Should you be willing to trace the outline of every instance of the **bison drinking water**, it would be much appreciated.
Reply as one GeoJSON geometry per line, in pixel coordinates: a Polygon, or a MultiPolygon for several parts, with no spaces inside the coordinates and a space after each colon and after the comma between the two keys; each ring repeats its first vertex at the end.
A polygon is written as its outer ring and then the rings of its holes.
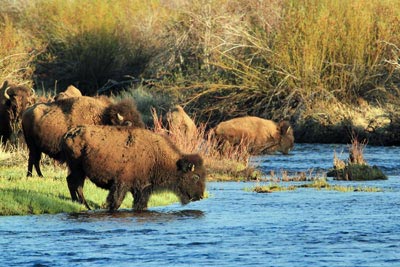
{"type": "Polygon", "coordinates": [[[294,138],[293,131],[288,121],[282,121],[278,124],[273,121],[251,116],[247,116],[229,120],[218,124],[215,130],[216,137],[222,142],[222,149],[230,145],[238,145],[243,141],[248,144],[248,149],[251,154],[260,154],[271,153],[279,150],[281,153],[286,154],[294,147],[294,138]]]}
{"type": "Polygon", "coordinates": [[[0,88],[0,138],[4,145],[9,139],[12,144],[16,144],[18,137],[18,133],[21,129],[20,122],[21,124],[21,117],[24,110],[29,106],[33,104],[35,95],[33,90],[25,86],[10,85],[6,80],[0,88]]]}
{"type": "Polygon", "coordinates": [[[117,127],[88,125],[73,128],[66,134],[63,140],[63,149],[70,172],[67,178],[68,186],[73,200],[79,201],[89,207],[83,195],[83,185],[86,176],[99,187],[110,191],[107,200],[108,208],[112,211],[119,208],[127,192],[130,191],[134,197],[133,210],[146,210],[151,193],[155,190],[169,190],[173,192],[179,197],[182,204],[202,199],[204,194],[206,173],[202,158],[196,154],[186,155],[182,153],[165,137],[144,129],[125,127],[117,127]]]}
{"type": "Polygon", "coordinates": [[[29,108],[23,113],[22,124],[25,138],[29,151],[28,169],[27,176],[32,176],[32,170],[34,165],[39,176],[43,176],[41,172],[39,164],[42,153],[45,153],[51,157],[62,162],[64,160],[61,151],[61,140],[64,134],[73,126],[88,124],[115,125],[123,125],[135,127],[145,127],[133,101],[127,100],[123,100],[118,103],[114,103],[109,99],[104,97],[96,98],[83,96],[79,97],[67,98],[49,103],[39,103],[29,108]]]}

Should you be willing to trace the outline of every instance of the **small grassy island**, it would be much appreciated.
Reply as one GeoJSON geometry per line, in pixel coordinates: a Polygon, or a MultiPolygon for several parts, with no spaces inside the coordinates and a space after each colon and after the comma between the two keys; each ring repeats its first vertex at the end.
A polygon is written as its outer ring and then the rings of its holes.
{"type": "Polygon", "coordinates": [[[386,180],[387,176],[376,166],[371,166],[364,160],[363,151],[367,143],[360,142],[355,139],[354,138],[351,145],[349,148],[349,158],[346,162],[341,160],[337,158],[336,153],[334,155],[334,168],[327,173],[327,177],[332,177],[337,180],[349,180],[353,181],[368,180],[386,180]]]}

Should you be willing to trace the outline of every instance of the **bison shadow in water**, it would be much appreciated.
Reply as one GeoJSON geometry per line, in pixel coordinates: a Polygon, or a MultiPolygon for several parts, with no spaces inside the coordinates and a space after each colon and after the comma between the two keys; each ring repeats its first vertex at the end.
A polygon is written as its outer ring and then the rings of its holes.
{"type": "Polygon", "coordinates": [[[244,142],[247,146],[249,151],[252,155],[271,153],[278,151],[287,155],[294,145],[294,139],[293,130],[288,121],[282,121],[279,123],[257,117],[247,116],[229,120],[221,123],[216,126],[214,130],[216,137],[220,143],[221,153],[224,153],[224,149],[230,146],[238,145],[244,142]]]}
{"type": "Polygon", "coordinates": [[[152,192],[156,190],[168,190],[175,193],[183,204],[202,199],[205,188],[206,173],[202,158],[196,154],[183,154],[178,149],[168,138],[145,129],[125,127],[116,127],[87,125],[73,128],[66,134],[63,140],[63,149],[70,172],[67,178],[68,185],[72,200],[81,202],[89,208],[83,194],[83,187],[86,176],[99,187],[109,190],[107,204],[110,211],[118,210],[128,191],[132,193],[134,198],[133,209],[137,211],[145,210],[152,192]]]}
{"type": "Polygon", "coordinates": [[[0,138],[4,146],[9,139],[11,144],[17,144],[18,140],[19,133],[21,130],[21,119],[23,111],[29,106],[34,103],[35,94],[33,89],[24,86],[10,85],[6,80],[0,88],[0,138]]]}
{"type": "Polygon", "coordinates": [[[141,116],[137,110],[136,106],[132,100],[123,100],[115,104],[109,99],[105,97],[90,97],[82,96],[62,99],[54,102],[36,104],[25,111],[22,117],[22,126],[26,143],[29,150],[28,169],[27,176],[32,176],[33,165],[41,178],[43,175],[40,169],[40,164],[41,154],[44,153],[61,162],[65,161],[61,152],[61,141],[64,134],[72,127],[79,125],[93,124],[108,125],[121,125],[135,127],[144,127],[141,116]]]}

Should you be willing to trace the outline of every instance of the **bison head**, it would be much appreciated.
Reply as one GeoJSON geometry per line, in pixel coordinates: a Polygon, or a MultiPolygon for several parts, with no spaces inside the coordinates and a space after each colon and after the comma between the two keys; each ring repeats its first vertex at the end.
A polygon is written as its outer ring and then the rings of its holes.
{"type": "Polygon", "coordinates": [[[123,100],[118,103],[110,105],[106,111],[110,125],[130,126],[140,128],[144,128],[145,126],[142,120],[141,116],[136,107],[135,103],[131,100],[123,100]]]}
{"type": "Polygon", "coordinates": [[[196,201],[202,199],[204,196],[205,186],[206,172],[204,167],[202,158],[196,154],[194,155],[186,155],[177,161],[176,166],[177,164],[178,174],[177,193],[179,197],[182,204],[186,204],[192,201],[196,201]]]}
{"type": "Polygon", "coordinates": [[[15,142],[19,131],[21,130],[21,119],[23,111],[28,107],[34,103],[34,90],[24,86],[19,86],[9,85],[7,81],[5,81],[2,86],[0,90],[1,94],[0,99],[2,99],[1,104],[5,112],[4,116],[7,118],[9,124],[10,132],[10,136],[11,142],[15,142]]]}
{"type": "Polygon", "coordinates": [[[278,146],[279,146],[278,151],[282,152],[284,154],[288,154],[290,150],[294,147],[294,137],[293,130],[291,126],[288,121],[282,121],[279,123],[280,137],[280,138],[278,146]]]}

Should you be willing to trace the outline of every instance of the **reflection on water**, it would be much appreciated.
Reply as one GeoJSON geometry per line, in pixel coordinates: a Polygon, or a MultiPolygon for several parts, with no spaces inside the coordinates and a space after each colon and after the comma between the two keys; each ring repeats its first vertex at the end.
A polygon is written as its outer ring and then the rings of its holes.
{"type": "Polygon", "coordinates": [[[203,211],[199,210],[182,210],[165,212],[153,211],[149,210],[145,211],[141,211],[123,210],[122,209],[115,212],[110,212],[106,210],[93,211],[89,211],[77,213],[71,213],[66,216],[66,220],[72,220],[76,222],[87,222],[106,221],[115,220],[122,221],[126,218],[126,221],[134,221],[139,223],[160,222],[169,222],[177,220],[195,219],[203,217],[204,215],[203,211]]]}
{"type": "MultiPolygon", "coordinates": [[[[120,210],[112,214],[104,210],[69,214],[0,217],[0,266],[189,266],[281,266],[285,267],[354,266],[400,266],[400,172],[400,147],[367,147],[364,155],[368,163],[384,168],[390,179],[382,181],[354,182],[334,181],[343,185],[362,186],[375,186],[385,189],[379,193],[326,191],[303,188],[293,191],[259,194],[243,189],[253,187],[254,183],[231,182],[225,183],[208,183],[209,198],[182,206],[178,204],[165,207],[154,208],[144,212],[134,212],[130,210],[120,210]]],[[[285,169],[292,172],[305,171],[314,168],[323,171],[331,167],[335,145],[297,145],[289,156],[278,155],[255,157],[252,161],[265,171],[285,169]]]]}

